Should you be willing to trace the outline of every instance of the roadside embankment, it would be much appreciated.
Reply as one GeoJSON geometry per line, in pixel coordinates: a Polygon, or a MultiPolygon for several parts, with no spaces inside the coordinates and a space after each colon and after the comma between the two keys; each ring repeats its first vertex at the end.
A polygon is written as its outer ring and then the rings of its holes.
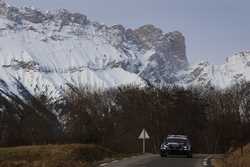
{"type": "Polygon", "coordinates": [[[239,148],[236,150],[232,152],[227,153],[224,157],[218,158],[213,159],[213,166],[216,167],[250,167],[250,143],[243,148],[244,149],[239,148]]]}
{"type": "Polygon", "coordinates": [[[105,158],[114,156],[116,154],[108,149],[99,146],[93,145],[70,144],[72,145],[56,145],[34,146],[15,147],[9,148],[0,148],[0,167],[89,167],[94,162],[102,160],[105,158]]]}

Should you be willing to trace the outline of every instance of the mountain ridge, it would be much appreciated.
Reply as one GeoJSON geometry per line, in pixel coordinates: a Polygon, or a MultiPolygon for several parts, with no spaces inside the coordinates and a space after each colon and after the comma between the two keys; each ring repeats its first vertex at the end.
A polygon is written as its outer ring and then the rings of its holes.
{"type": "Polygon", "coordinates": [[[250,81],[250,51],[242,51],[238,53],[237,53],[230,57],[227,57],[224,64],[219,65],[215,65],[211,64],[208,62],[201,62],[197,64],[191,65],[190,65],[188,69],[179,72],[178,77],[179,79],[178,84],[186,87],[194,85],[208,87],[213,87],[221,89],[225,89],[226,88],[242,82],[249,81],[250,81]]]}
{"type": "Polygon", "coordinates": [[[152,25],[145,25],[136,29],[125,28],[121,25],[108,26],[91,21],[85,15],[78,13],[72,13],[64,9],[61,9],[54,12],[43,12],[39,10],[25,7],[21,8],[13,7],[0,0],[0,56],[3,58],[0,60],[1,70],[0,77],[7,83],[4,85],[13,85],[11,77],[17,78],[27,87],[33,92],[38,87],[44,90],[48,89],[52,91],[65,89],[66,83],[74,83],[74,85],[87,85],[106,88],[129,84],[144,85],[146,80],[152,83],[161,84],[170,83],[176,80],[175,75],[178,71],[187,67],[188,63],[185,50],[185,37],[178,31],[167,33],[152,25]]]}
{"type": "Polygon", "coordinates": [[[53,12],[49,11],[46,12],[29,7],[17,8],[9,5],[2,0],[0,0],[0,77],[2,80],[1,88],[18,92],[13,78],[17,79],[33,93],[47,92],[53,96],[57,96],[67,88],[67,82],[76,86],[90,86],[96,88],[108,88],[131,84],[143,86],[149,84],[157,86],[162,86],[170,84],[174,84],[185,87],[192,86],[197,86],[225,88],[235,83],[245,80],[250,80],[248,65],[250,65],[250,56],[249,52],[242,52],[230,58],[222,65],[212,65],[208,63],[201,63],[193,65],[189,64],[186,52],[185,37],[181,32],[177,31],[166,33],[153,25],[148,24],[135,29],[127,28],[121,25],[108,26],[89,20],[87,16],[79,13],[72,13],[64,8],[53,12]]]}

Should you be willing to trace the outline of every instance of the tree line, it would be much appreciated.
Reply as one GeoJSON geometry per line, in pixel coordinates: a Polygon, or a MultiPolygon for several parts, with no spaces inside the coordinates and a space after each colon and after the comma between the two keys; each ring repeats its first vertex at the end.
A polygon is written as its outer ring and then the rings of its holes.
{"type": "Polygon", "coordinates": [[[45,91],[39,94],[33,95],[19,82],[15,81],[19,91],[18,95],[12,92],[0,90],[0,147],[26,145],[51,144],[80,143],[92,143],[104,146],[121,153],[135,153],[141,151],[141,144],[138,137],[144,127],[149,133],[151,138],[147,143],[147,151],[158,153],[160,142],[169,134],[184,134],[190,136],[193,146],[194,152],[209,153],[222,153],[234,147],[242,146],[250,141],[250,83],[241,83],[224,90],[219,90],[212,88],[206,88],[196,87],[184,88],[175,86],[157,87],[141,87],[132,85],[102,90],[94,90],[89,87],[78,87],[68,84],[68,88],[60,97],[56,99],[52,97],[45,91]]]}

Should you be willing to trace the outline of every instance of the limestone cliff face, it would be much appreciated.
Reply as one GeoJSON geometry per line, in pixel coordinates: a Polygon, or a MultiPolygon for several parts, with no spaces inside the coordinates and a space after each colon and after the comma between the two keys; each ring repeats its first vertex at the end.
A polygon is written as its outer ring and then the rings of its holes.
{"type": "Polygon", "coordinates": [[[151,25],[147,25],[140,28],[136,31],[143,44],[144,48],[150,49],[154,48],[155,52],[150,58],[150,62],[141,74],[143,78],[149,79],[150,82],[160,84],[172,83],[176,80],[175,76],[176,72],[185,68],[188,66],[188,61],[186,56],[185,45],[185,39],[183,35],[179,32],[173,32],[165,34],[159,29],[151,25]]]}
{"type": "Polygon", "coordinates": [[[165,33],[161,29],[157,28],[153,25],[146,25],[134,30],[130,29],[126,30],[123,28],[119,28],[122,30],[121,33],[122,35],[125,31],[125,38],[123,38],[125,42],[131,44],[135,45],[138,52],[143,52],[145,53],[149,51],[153,51],[151,55],[148,56],[146,60],[142,59],[147,62],[132,61],[132,65],[128,63],[127,66],[122,66],[127,70],[131,71],[131,66],[133,67],[132,71],[139,74],[142,78],[153,84],[158,84],[162,85],[172,83],[176,81],[175,74],[179,71],[185,69],[188,65],[188,61],[186,55],[185,41],[185,37],[181,33],[177,31],[163,34],[165,33]]]}

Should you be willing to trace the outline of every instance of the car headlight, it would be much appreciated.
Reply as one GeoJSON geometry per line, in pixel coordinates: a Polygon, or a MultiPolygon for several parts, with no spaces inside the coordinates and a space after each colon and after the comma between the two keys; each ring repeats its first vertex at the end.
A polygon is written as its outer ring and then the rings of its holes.
{"type": "Polygon", "coordinates": [[[163,144],[161,145],[161,149],[167,149],[169,147],[167,145],[163,144]]]}

